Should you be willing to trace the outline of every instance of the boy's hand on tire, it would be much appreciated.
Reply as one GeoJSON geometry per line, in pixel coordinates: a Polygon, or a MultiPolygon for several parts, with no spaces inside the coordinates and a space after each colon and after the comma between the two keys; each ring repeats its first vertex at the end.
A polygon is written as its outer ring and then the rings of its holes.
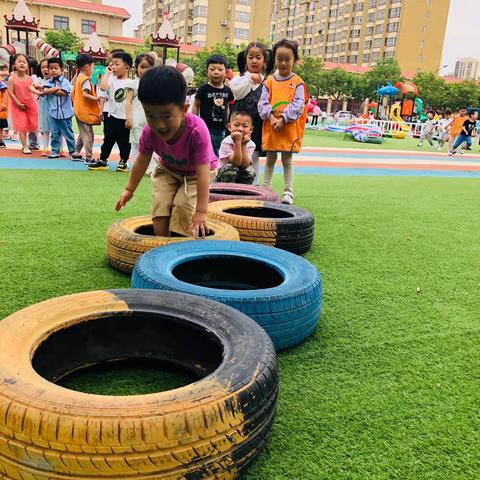
{"type": "Polygon", "coordinates": [[[125,206],[128,201],[133,197],[133,192],[129,191],[131,190],[124,189],[117,203],[116,202],[115,210],[118,211],[124,206],[125,206]]]}
{"type": "Polygon", "coordinates": [[[204,238],[209,233],[209,229],[207,225],[207,214],[203,213],[195,212],[192,218],[192,222],[190,228],[193,235],[196,239],[200,238],[204,238]]]}

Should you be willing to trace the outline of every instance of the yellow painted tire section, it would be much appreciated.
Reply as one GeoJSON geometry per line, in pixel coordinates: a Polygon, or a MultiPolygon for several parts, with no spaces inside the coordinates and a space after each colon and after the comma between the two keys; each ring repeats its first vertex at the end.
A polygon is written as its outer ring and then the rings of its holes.
{"type": "MultiPolygon", "coordinates": [[[[202,298],[175,293],[144,290],[114,290],[83,293],[49,300],[20,311],[0,322],[2,345],[0,352],[0,478],[11,480],[91,480],[100,478],[145,480],[234,479],[257,455],[267,439],[273,423],[278,392],[278,378],[275,353],[269,337],[251,319],[231,308],[202,298]],[[219,359],[207,376],[178,389],[154,394],[118,397],[86,394],[60,387],[49,380],[42,370],[75,368],[75,363],[62,365],[63,356],[69,356],[68,349],[55,357],[55,365],[36,360],[40,352],[47,352],[52,338],[66,339],[66,345],[81,328],[93,332],[109,321],[131,330],[125,345],[130,344],[148,321],[147,335],[156,328],[160,337],[169,331],[162,322],[170,322],[173,317],[180,328],[193,327],[191,331],[215,337],[211,342],[218,342],[219,359]]],[[[93,347],[87,342],[77,351],[90,353],[95,364],[95,352],[118,347],[107,339],[113,330],[108,330],[103,345],[98,337],[92,336],[93,347]]],[[[177,337],[195,354],[209,356],[186,335],[177,337]]]]}
{"type": "MultiPolygon", "coordinates": [[[[153,224],[150,216],[139,216],[125,219],[113,225],[107,230],[106,243],[106,252],[109,263],[115,268],[122,271],[130,273],[132,270],[139,256],[152,249],[170,244],[192,240],[192,237],[161,237],[153,235],[153,224]],[[138,232],[147,232],[145,234],[138,232]]],[[[206,237],[207,240],[239,240],[239,233],[231,225],[213,220],[209,220],[208,225],[209,229],[214,233],[206,237]]]]}

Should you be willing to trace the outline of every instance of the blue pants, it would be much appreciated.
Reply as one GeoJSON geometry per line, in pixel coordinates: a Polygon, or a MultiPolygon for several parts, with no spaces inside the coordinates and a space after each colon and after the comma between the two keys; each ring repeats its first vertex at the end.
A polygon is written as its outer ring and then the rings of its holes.
{"type": "Polygon", "coordinates": [[[210,130],[211,141],[215,155],[218,157],[219,153],[219,149],[222,142],[225,137],[225,130],[210,130]]]}
{"type": "Polygon", "coordinates": [[[56,119],[50,116],[51,131],[51,135],[52,153],[60,154],[60,140],[62,135],[65,138],[67,145],[69,153],[71,154],[75,153],[75,140],[73,131],[72,126],[72,118],[64,119],[56,119]]]}
{"type": "Polygon", "coordinates": [[[453,150],[457,149],[457,148],[465,142],[469,148],[472,144],[472,138],[473,137],[462,134],[460,134],[457,138],[453,146],[453,150]]]}

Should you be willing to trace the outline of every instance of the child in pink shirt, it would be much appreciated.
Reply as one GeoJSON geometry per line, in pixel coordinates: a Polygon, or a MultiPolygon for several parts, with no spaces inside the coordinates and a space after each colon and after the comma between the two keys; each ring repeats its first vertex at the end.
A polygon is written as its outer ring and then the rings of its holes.
{"type": "Polygon", "coordinates": [[[217,159],[214,154],[208,129],[202,119],[188,112],[186,101],[186,84],[182,75],[174,67],[163,66],[150,69],[142,76],[138,90],[138,97],[144,108],[147,122],[139,141],[139,153],[132,168],[128,182],[115,206],[118,212],[132,197],[147,169],[154,151],[159,157],[159,162],[152,175],[153,198],[151,212],[155,234],[159,236],[169,236],[170,232],[182,235],[191,235],[204,237],[208,233],[207,214],[210,179],[217,166],[217,159]]]}

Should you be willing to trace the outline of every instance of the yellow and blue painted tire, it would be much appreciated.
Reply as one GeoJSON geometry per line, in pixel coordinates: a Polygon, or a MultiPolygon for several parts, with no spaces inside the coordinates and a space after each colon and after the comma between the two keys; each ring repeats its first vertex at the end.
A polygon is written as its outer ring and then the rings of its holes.
{"type": "Polygon", "coordinates": [[[21,310],[0,322],[2,345],[0,352],[0,478],[8,480],[90,480],[102,478],[146,480],[235,479],[259,453],[268,438],[274,419],[278,390],[278,378],[275,353],[269,337],[253,320],[229,307],[210,300],[177,293],[140,290],[113,290],[82,293],[49,300],[21,310]],[[129,358],[134,359],[146,358],[172,363],[196,374],[198,381],[177,389],[153,394],[132,396],[109,396],[88,394],[67,389],[55,384],[59,379],[85,366],[129,358]]]}
{"type": "Polygon", "coordinates": [[[223,200],[209,204],[208,215],[210,220],[220,221],[229,224],[239,232],[240,240],[272,246],[298,254],[306,253],[313,243],[315,222],[312,213],[298,207],[277,203],[253,200],[223,200]]]}
{"type": "MultiPolygon", "coordinates": [[[[106,237],[106,246],[107,258],[110,264],[118,270],[130,273],[139,257],[144,253],[154,248],[180,242],[190,241],[194,237],[162,237],[154,235],[151,217],[147,216],[133,217],[127,218],[109,227],[106,237]]],[[[239,235],[235,228],[225,223],[210,220],[208,224],[211,234],[206,237],[207,240],[239,240],[239,235]]]]}

